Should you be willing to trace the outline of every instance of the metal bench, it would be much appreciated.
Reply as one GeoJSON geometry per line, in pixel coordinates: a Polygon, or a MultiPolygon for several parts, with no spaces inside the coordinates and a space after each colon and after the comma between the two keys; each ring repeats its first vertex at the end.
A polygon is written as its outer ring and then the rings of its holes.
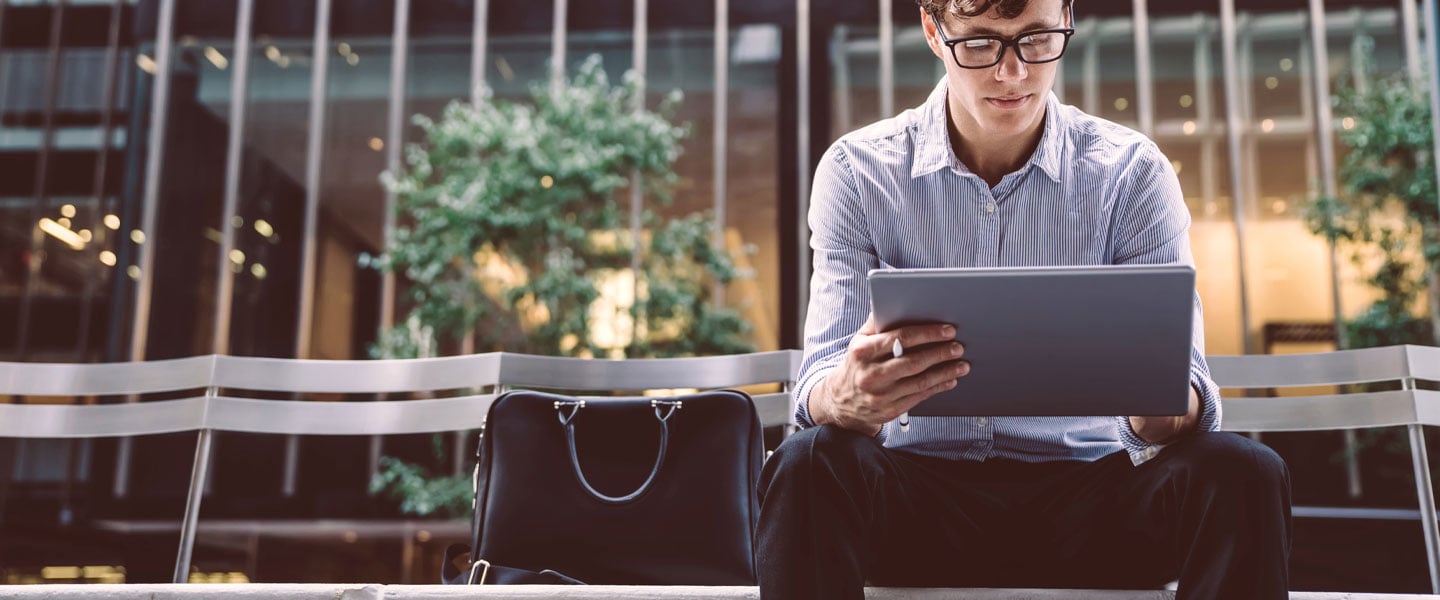
{"type": "Polygon", "coordinates": [[[0,404],[0,438],[70,438],[138,436],[188,431],[199,431],[173,579],[176,584],[187,581],[214,431],[306,435],[390,435],[458,431],[481,427],[492,399],[511,388],[636,391],[683,388],[721,388],[780,383],[782,391],[754,396],[763,424],[783,424],[789,420],[791,374],[798,370],[799,352],[781,351],[728,356],[635,360],[592,360],[499,353],[413,360],[327,361],[211,356],[152,362],[92,364],[0,363],[0,395],[61,397],[126,396],[204,389],[203,395],[163,401],[98,405],[0,404]],[[380,402],[313,402],[257,399],[276,394],[373,394],[425,392],[486,388],[489,392],[442,398],[380,402]]]}
{"type": "MultiPolygon", "coordinates": [[[[549,389],[638,391],[656,389],[733,387],[779,383],[783,391],[755,396],[764,425],[785,425],[791,416],[789,393],[801,359],[798,350],[743,355],[673,359],[595,360],[530,356],[502,353],[427,359],[376,361],[322,361],[213,356],[140,363],[80,364],[0,363],[0,394],[14,396],[120,396],[204,389],[203,394],[174,400],[106,405],[56,405],[0,404],[0,437],[61,438],[135,436],[188,431],[199,431],[175,570],[176,584],[187,579],[214,431],[307,435],[390,435],[478,429],[492,400],[506,389],[536,387],[549,389]],[[312,402],[258,399],[269,394],[384,394],[466,389],[489,391],[443,398],[381,402],[312,402]]],[[[1225,429],[1236,431],[1295,431],[1408,425],[1432,582],[1440,594],[1440,539],[1421,426],[1440,425],[1440,392],[1416,389],[1416,380],[1440,381],[1440,349],[1416,345],[1307,355],[1210,356],[1211,371],[1222,387],[1250,389],[1398,381],[1401,390],[1299,397],[1225,399],[1225,429]]],[[[727,593],[712,597],[749,597],[727,593]]]]}
{"type": "Polygon", "coordinates": [[[1423,425],[1440,425],[1440,392],[1417,389],[1417,381],[1440,382],[1440,347],[1401,346],[1307,354],[1275,355],[1214,356],[1207,358],[1213,378],[1222,388],[1253,389],[1323,386],[1340,386],[1342,394],[1284,397],[1240,397],[1223,399],[1224,419],[1225,430],[1257,432],[1335,430],[1396,426],[1407,426],[1433,594],[1440,594],[1440,533],[1436,521],[1436,504],[1424,442],[1423,425]],[[1343,393],[1349,385],[1397,381],[1400,389],[1389,391],[1343,393]]]}

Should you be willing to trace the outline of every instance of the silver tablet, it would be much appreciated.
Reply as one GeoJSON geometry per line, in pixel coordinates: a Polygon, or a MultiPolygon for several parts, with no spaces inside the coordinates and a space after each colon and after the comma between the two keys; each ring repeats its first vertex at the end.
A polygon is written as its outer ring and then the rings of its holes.
{"type": "Polygon", "coordinates": [[[1189,266],[1106,266],[1074,267],[873,270],[868,274],[875,320],[880,332],[906,324],[953,323],[973,369],[956,387],[919,404],[910,414],[918,416],[1137,416],[1185,414],[1188,408],[1189,372],[1195,274],[1189,266]]]}

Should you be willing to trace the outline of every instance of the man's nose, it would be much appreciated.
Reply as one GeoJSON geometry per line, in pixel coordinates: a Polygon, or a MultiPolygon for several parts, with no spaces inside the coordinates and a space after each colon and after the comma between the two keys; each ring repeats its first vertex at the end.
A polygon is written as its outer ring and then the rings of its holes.
{"type": "Polygon", "coordinates": [[[1025,79],[1028,75],[1028,65],[1019,59],[1018,49],[1014,48],[1007,48],[1002,57],[1000,62],[996,67],[996,71],[995,76],[998,81],[1016,81],[1025,79]]]}

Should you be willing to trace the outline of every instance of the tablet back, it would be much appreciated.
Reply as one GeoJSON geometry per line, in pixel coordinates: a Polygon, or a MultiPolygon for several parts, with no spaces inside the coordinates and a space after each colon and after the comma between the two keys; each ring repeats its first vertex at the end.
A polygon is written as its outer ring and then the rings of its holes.
{"type": "Polygon", "coordinates": [[[873,312],[880,332],[905,324],[937,322],[954,323],[972,369],[953,389],[935,396],[910,411],[915,416],[1041,416],[1180,415],[1187,411],[1195,270],[1187,266],[1106,266],[1076,267],[874,270],[869,273],[873,312]]]}

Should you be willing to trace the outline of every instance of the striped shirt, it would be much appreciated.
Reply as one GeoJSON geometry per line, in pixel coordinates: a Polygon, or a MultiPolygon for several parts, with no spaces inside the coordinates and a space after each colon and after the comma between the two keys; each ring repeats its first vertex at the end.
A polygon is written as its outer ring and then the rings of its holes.
{"type": "MultiPolygon", "coordinates": [[[[1084,113],[1048,96],[1042,140],[1027,163],[992,187],[958,160],[950,145],[944,79],[923,105],[843,136],[830,147],[817,167],[809,215],[814,266],[805,332],[805,352],[795,396],[795,420],[801,427],[814,426],[807,407],[810,393],[841,361],[853,335],[868,318],[870,303],[866,274],[876,268],[994,267],[1117,264],[1193,264],[1188,237],[1190,218],[1172,165],[1153,142],[1137,132],[1084,113]]],[[[993,457],[1028,461],[1093,460],[1124,449],[1136,465],[1156,455],[1162,447],[1140,440],[1125,417],[916,417],[902,434],[893,420],[884,426],[879,436],[886,447],[938,457],[981,461],[993,457]]],[[[1211,379],[1204,358],[1203,323],[1199,295],[1195,296],[1190,379],[1201,400],[1199,431],[1218,431],[1221,419],[1218,387],[1211,379]]]]}

